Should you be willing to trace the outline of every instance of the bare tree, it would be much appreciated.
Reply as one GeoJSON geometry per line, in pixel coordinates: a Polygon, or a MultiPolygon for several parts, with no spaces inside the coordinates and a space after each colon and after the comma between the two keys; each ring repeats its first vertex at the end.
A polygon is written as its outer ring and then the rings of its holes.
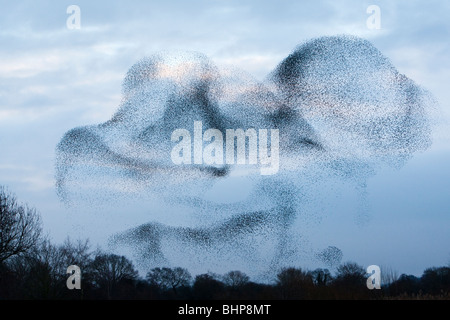
{"type": "Polygon", "coordinates": [[[314,284],[318,286],[325,286],[329,284],[332,280],[332,276],[329,270],[327,269],[318,268],[311,272],[311,275],[313,279],[314,284]]]}
{"type": "Polygon", "coordinates": [[[64,256],[65,260],[65,267],[72,265],[76,265],[80,267],[84,271],[88,271],[84,269],[89,269],[91,263],[93,259],[92,258],[93,254],[90,250],[90,244],[88,239],[84,240],[78,240],[74,242],[67,238],[63,244],[59,248],[62,252],[64,256]]]}
{"type": "Polygon", "coordinates": [[[26,252],[33,248],[37,243],[40,237],[41,231],[41,222],[40,217],[34,208],[31,208],[26,205],[19,204],[16,199],[15,195],[7,191],[5,187],[0,186],[0,263],[1,263],[9,258],[26,252]]]}
{"type": "Polygon", "coordinates": [[[361,266],[356,263],[352,262],[348,262],[341,264],[337,269],[336,281],[337,280],[341,280],[354,284],[365,284],[366,276],[366,270],[361,266]]]}
{"type": "Polygon", "coordinates": [[[225,286],[215,275],[210,273],[202,274],[196,276],[192,288],[195,299],[204,300],[217,299],[223,296],[225,286]]]}
{"type": "Polygon", "coordinates": [[[450,291],[450,267],[431,267],[424,270],[422,277],[420,279],[420,283],[421,289],[423,289],[426,293],[434,295],[447,295],[450,291]]]}
{"type": "Polygon", "coordinates": [[[382,266],[380,267],[381,275],[381,285],[387,287],[388,287],[397,281],[399,278],[398,272],[391,268],[391,267],[386,266],[382,266]]]}
{"type": "Polygon", "coordinates": [[[308,293],[312,290],[313,286],[313,280],[312,275],[308,272],[303,271],[301,268],[288,267],[282,269],[277,275],[276,284],[280,291],[282,299],[303,299],[308,298],[308,293]]]}
{"type": "Polygon", "coordinates": [[[333,282],[333,286],[337,289],[336,293],[340,299],[356,299],[367,298],[370,291],[372,290],[368,290],[366,286],[367,277],[366,276],[366,269],[354,262],[345,262],[338,267],[335,278],[333,282]]]}
{"type": "Polygon", "coordinates": [[[66,290],[65,285],[66,271],[64,267],[64,255],[58,247],[50,243],[49,239],[45,239],[24,254],[11,257],[6,263],[10,269],[17,278],[16,287],[21,290],[24,297],[29,298],[47,299],[54,298],[60,298],[66,290]]]}
{"type": "Polygon", "coordinates": [[[173,269],[165,267],[161,268],[153,268],[147,275],[147,279],[149,282],[157,285],[161,288],[166,290],[171,288],[176,296],[177,293],[176,288],[183,286],[187,286],[192,282],[192,277],[188,270],[180,267],[177,267],[173,269]]]}
{"type": "Polygon", "coordinates": [[[120,255],[99,253],[96,256],[91,265],[93,281],[97,287],[105,289],[107,294],[108,299],[111,299],[116,288],[123,281],[130,280],[134,280],[138,278],[138,273],[135,269],[131,261],[124,256],[118,256],[120,255]]]}
{"type": "Polygon", "coordinates": [[[86,288],[91,289],[91,261],[88,240],[75,242],[71,242],[68,238],[63,245],[54,245],[48,238],[44,238],[30,250],[23,254],[14,256],[7,260],[5,264],[16,278],[16,285],[14,290],[26,298],[49,299],[57,299],[66,297],[81,298],[86,288]],[[81,290],[67,290],[66,284],[67,276],[67,267],[74,264],[78,266],[82,269],[82,283],[81,290]]]}
{"type": "Polygon", "coordinates": [[[223,282],[228,286],[232,288],[239,288],[243,286],[248,283],[250,278],[244,273],[240,271],[231,271],[227,273],[226,273],[223,278],[223,282]]]}

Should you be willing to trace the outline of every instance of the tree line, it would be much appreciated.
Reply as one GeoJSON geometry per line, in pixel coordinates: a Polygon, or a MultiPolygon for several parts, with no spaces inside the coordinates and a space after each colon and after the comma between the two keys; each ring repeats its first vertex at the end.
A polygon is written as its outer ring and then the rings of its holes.
{"type": "Polygon", "coordinates": [[[72,241],[68,239],[62,244],[56,245],[42,235],[41,220],[36,210],[18,202],[15,196],[4,187],[0,187],[0,299],[134,299],[171,299],[207,300],[216,299],[236,300],[243,299],[249,300],[310,299],[450,299],[450,266],[427,268],[420,277],[403,274],[399,276],[393,271],[387,268],[381,268],[382,281],[380,290],[369,290],[366,285],[368,275],[363,267],[353,262],[347,262],[340,265],[333,274],[327,269],[304,270],[299,267],[287,267],[279,270],[274,279],[268,283],[260,283],[253,281],[243,272],[234,270],[221,275],[210,272],[193,276],[187,269],[179,267],[159,267],[150,269],[144,277],[140,276],[132,261],[123,256],[105,252],[100,249],[92,250],[88,240],[72,241]],[[81,270],[81,289],[68,290],[66,284],[69,275],[66,268],[71,265],[77,265],[81,270]]]}

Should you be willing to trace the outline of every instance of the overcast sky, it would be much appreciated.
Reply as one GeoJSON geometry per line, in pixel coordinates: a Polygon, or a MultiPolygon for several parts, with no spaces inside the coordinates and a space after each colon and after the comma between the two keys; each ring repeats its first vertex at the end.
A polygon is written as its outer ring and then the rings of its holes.
{"type": "MultiPolygon", "coordinates": [[[[55,192],[54,165],[55,147],[65,132],[77,126],[100,123],[109,120],[120,104],[122,81],[128,69],[141,58],[161,50],[186,50],[203,52],[219,65],[240,67],[261,80],[298,45],[312,38],[325,35],[350,34],[368,39],[388,58],[399,71],[430,91],[440,103],[440,113],[434,145],[428,151],[415,157],[399,170],[385,170],[368,182],[368,206],[371,212],[371,222],[364,227],[354,223],[354,217],[338,214],[348,209],[345,201],[329,204],[329,213],[309,236],[318,247],[332,243],[344,251],[344,260],[352,260],[365,265],[375,264],[388,265],[401,272],[419,275],[426,267],[450,264],[450,151],[446,121],[450,118],[450,92],[449,87],[450,65],[450,1],[415,1],[411,0],[369,1],[350,0],[344,1],[276,1],[272,0],[256,1],[235,0],[185,1],[0,1],[0,183],[9,187],[21,200],[37,208],[42,216],[46,232],[58,243],[66,237],[87,236],[95,243],[102,244],[124,219],[117,216],[116,225],[99,233],[88,227],[79,227],[90,222],[82,213],[77,217],[60,203],[55,192]],[[366,22],[369,16],[365,9],[374,3],[381,8],[381,29],[368,29],[366,22]],[[81,29],[67,29],[67,6],[77,4],[81,10],[81,29]]],[[[126,220],[129,227],[145,222],[146,216],[142,213],[132,221],[126,220]]]]}

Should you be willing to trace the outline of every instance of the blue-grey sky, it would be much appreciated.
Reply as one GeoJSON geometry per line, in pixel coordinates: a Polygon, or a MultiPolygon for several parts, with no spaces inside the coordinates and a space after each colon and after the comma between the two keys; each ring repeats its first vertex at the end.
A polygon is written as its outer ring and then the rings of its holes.
{"type": "Polygon", "coordinates": [[[21,200],[37,208],[42,215],[45,231],[58,243],[66,238],[89,237],[94,244],[104,245],[108,236],[124,227],[132,227],[148,221],[147,208],[141,207],[128,215],[98,211],[96,216],[66,208],[56,197],[54,175],[55,147],[66,131],[77,126],[100,123],[109,120],[120,104],[122,79],[130,67],[141,58],[161,50],[186,50],[203,52],[217,64],[241,68],[261,80],[298,45],[312,38],[325,35],[350,34],[368,39],[388,58],[399,71],[430,91],[439,103],[434,143],[428,151],[417,155],[399,170],[384,170],[368,181],[367,207],[370,213],[370,221],[362,225],[355,222],[355,215],[345,213],[354,211],[355,200],[351,192],[339,191],[333,201],[323,204],[324,216],[309,229],[309,240],[315,247],[337,246],[344,252],[344,260],[352,260],[364,265],[377,264],[391,267],[399,272],[419,275],[426,267],[450,264],[450,162],[449,131],[446,124],[450,117],[450,91],[448,87],[450,72],[450,3],[446,1],[376,0],[314,1],[237,1],[233,0],[175,1],[0,1],[1,9],[0,18],[0,183],[9,187],[21,200]],[[81,8],[81,29],[67,29],[67,7],[73,3],[81,8]],[[374,4],[381,8],[381,29],[369,29],[365,23],[368,18],[367,7],[374,4]]]}

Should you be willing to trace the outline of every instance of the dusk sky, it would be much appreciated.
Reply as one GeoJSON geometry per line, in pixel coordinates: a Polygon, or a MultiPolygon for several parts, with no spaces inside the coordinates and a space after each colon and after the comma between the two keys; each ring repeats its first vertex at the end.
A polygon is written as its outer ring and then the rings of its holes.
{"type": "MultiPolygon", "coordinates": [[[[346,34],[367,39],[388,58],[398,71],[432,93],[439,104],[433,115],[433,144],[427,151],[415,154],[401,169],[382,169],[367,181],[367,196],[363,205],[368,213],[368,222],[358,223],[355,211],[359,203],[350,186],[334,187],[336,194],[327,194],[327,201],[321,202],[322,217],[304,222],[302,229],[311,248],[339,247],[343,253],[343,261],[355,261],[364,266],[373,265],[388,266],[400,273],[420,275],[426,267],[448,265],[450,261],[450,130],[450,86],[450,1],[414,1],[410,0],[366,1],[351,0],[339,1],[237,1],[233,0],[183,1],[1,1],[0,21],[0,183],[16,194],[19,200],[37,208],[42,217],[44,230],[54,242],[61,243],[68,235],[72,239],[89,238],[94,246],[105,247],[108,237],[117,232],[140,225],[152,219],[148,204],[140,205],[135,198],[127,213],[104,205],[94,209],[69,208],[57,197],[55,185],[55,148],[65,133],[75,127],[102,123],[109,120],[119,107],[122,97],[122,83],[129,68],[139,60],[156,52],[169,50],[196,51],[203,53],[218,65],[241,68],[261,81],[299,45],[315,37],[346,34]],[[371,4],[379,6],[381,14],[380,29],[370,29],[366,23],[371,14],[366,11],[371,4]],[[66,24],[70,4],[80,7],[80,29],[69,29],[66,24]]],[[[247,194],[247,185],[238,183],[223,194],[232,199],[247,194]]],[[[312,261],[298,261],[298,266],[315,267],[312,261]]]]}

